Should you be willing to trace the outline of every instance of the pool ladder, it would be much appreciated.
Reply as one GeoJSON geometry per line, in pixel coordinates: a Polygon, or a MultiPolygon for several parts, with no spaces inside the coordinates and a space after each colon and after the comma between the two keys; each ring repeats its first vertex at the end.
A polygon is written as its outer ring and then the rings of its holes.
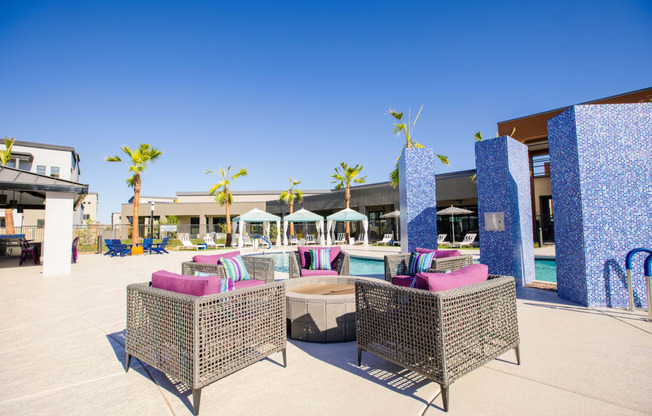
{"type": "Polygon", "coordinates": [[[652,250],[644,248],[637,248],[630,251],[626,256],[625,264],[626,263],[627,282],[629,299],[629,309],[630,311],[634,310],[634,301],[632,281],[631,273],[633,258],[636,254],[641,252],[648,253],[648,255],[644,262],[644,276],[646,285],[648,312],[648,320],[652,322],[652,295],[650,282],[652,278],[652,250]]]}

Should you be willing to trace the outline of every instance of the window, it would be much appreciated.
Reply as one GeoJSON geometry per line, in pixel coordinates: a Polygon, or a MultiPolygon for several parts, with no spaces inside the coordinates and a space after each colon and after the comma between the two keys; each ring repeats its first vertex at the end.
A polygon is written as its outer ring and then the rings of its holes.
{"type": "Polygon", "coordinates": [[[60,177],[59,172],[59,167],[55,166],[52,166],[50,170],[50,176],[55,178],[59,178],[60,177]]]}
{"type": "Polygon", "coordinates": [[[37,219],[37,228],[44,228],[44,221],[46,220],[42,219],[37,219]]]}
{"type": "Polygon", "coordinates": [[[7,162],[7,167],[16,168],[16,159],[10,159],[8,163],[7,162]]]}
{"type": "Polygon", "coordinates": [[[83,216],[83,220],[89,220],[90,218],[90,214],[84,214],[83,216]]]}
{"type": "Polygon", "coordinates": [[[36,168],[36,173],[41,175],[45,175],[46,173],[46,166],[44,165],[37,165],[36,168]]]}

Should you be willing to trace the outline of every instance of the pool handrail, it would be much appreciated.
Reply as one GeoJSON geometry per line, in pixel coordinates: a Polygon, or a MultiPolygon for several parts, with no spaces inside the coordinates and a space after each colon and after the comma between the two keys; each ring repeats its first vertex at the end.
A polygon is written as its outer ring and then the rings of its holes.
{"type": "Polygon", "coordinates": [[[646,283],[647,298],[648,314],[648,320],[652,322],[652,299],[651,284],[650,282],[652,278],[652,254],[649,254],[644,263],[644,276],[646,283]]]}
{"type": "MultiPolygon", "coordinates": [[[[629,303],[628,310],[633,311],[634,309],[634,304],[633,289],[631,273],[633,260],[633,256],[641,252],[645,252],[652,256],[652,249],[642,248],[636,248],[629,251],[626,256],[625,262],[627,278],[628,295],[628,299],[629,303]]],[[[650,296],[649,279],[646,279],[647,283],[648,309],[650,312],[650,304],[649,300],[650,296]]],[[[651,257],[649,255],[644,264],[647,264],[647,260],[651,257]]],[[[650,276],[647,273],[646,276],[650,276]]],[[[652,317],[652,314],[649,315],[652,317]]]]}

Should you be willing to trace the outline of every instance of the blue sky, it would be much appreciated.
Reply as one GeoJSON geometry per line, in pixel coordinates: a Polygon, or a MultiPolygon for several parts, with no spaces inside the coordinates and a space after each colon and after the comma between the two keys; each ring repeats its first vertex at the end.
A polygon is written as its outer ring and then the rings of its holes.
{"type": "Polygon", "coordinates": [[[572,1],[300,2],[118,2],[57,2],[1,1],[0,11],[0,135],[23,140],[73,146],[81,154],[82,181],[100,194],[100,220],[106,222],[133,193],[125,184],[126,166],[104,162],[104,157],[119,152],[119,146],[145,142],[160,148],[165,154],[143,176],[143,195],[172,196],[178,191],[206,191],[217,178],[203,173],[206,168],[246,166],[250,176],[237,180],[234,190],[284,189],[291,175],[301,180],[303,189],[329,188],[333,168],[341,162],[364,164],[369,183],[387,180],[402,144],[393,134],[387,111],[424,108],[414,135],[418,141],[451,158],[452,166],[437,165],[439,173],[474,168],[473,133],[482,129],[485,138],[494,136],[497,122],[576,103],[652,86],[652,3],[648,1],[593,1],[572,1]]]}

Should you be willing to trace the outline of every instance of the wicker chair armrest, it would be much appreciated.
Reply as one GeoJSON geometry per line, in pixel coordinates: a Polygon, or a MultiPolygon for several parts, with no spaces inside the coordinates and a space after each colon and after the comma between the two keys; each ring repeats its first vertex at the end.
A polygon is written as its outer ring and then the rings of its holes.
{"type": "Polygon", "coordinates": [[[428,272],[437,272],[453,270],[457,270],[467,266],[473,264],[473,257],[470,255],[460,255],[462,256],[457,256],[442,258],[435,258],[432,263],[431,268],[428,272]]]}
{"type": "Polygon", "coordinates": [[[274,281],[274,262],[273,258],[260,256],[243,256],[243,260],[246,268],[250,275],[252,279],[260,280],[264,280],[269,283],[274,281]]]}
{"type": "Polygon", "coordinates": [[[335,260],[335,269],[338,273],[338,275],[346,276],[350,275],[350,255],[342,250],[338,255],[335,260]]]}
{"type": "Polygon", "coordinates": [[[294,251],[296,252],[290,252],[289,255],[289,277],[290,279],[295,278],[299,278],[300,276],[300,260],[298,251],[294,251]]]}
{"type": "Polygon", "coordinates": [[[181,273],[183,275],[187,275],[192,276],[196,272],[208,273],[217,275],[221,278],[224,278],[224,270],[222,265],[215,264],[201,263],[194,262],[190,261],[190,262],[182,262],[181,273]]]}
{"type": "Polygon", "coordinates": [[[409,268],[409,264],[411,256],[411,253],[403,253],[399,254],[389,255],[384,256],[385,274],[385,281],[391,282],[393,276],[406,274],[409,268]]]}

